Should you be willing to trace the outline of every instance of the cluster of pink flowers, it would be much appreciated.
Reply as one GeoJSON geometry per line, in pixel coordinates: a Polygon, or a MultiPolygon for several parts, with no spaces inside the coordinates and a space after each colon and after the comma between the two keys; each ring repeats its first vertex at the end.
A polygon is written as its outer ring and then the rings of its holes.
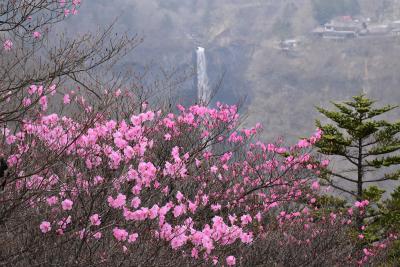
{"type": "MultiPolygon", "coordinates": [[[[81,4],[81,0],[72,0],[72,6],[69,8],[65,8],[64,11],[64,15],[67,16],[71,14],[74,15],[78,14],[78,8],[81,4]]],[[[64,7],[66,4],[67,0],[60,0],[59,2],[61,7],[64,7]]]]}
{"type": "MultiPolygon", "coordinates": [[[[308,149],[321,138],[322,133],[318,128],[314,135],[292,147],[285,147],[277,143],[265,143],[252,140],[261,128],[260,124],[250,129],[235,130],[239,123],[237,107],[219,104],[214,109],[196,105],[188,108],[178,106],[179,114],[164,114],[160,111],[145,110],[138,114],[133,114],[129,120],[109,120],[100,115],[88,126],[85,120],[79,121],[55,114],[45,114],[48,99],[44,95],[50,96],[55,89],[32,85],[27,90],[28,95],[39,97],[40,110],[36,118],[24,121],[20,132],[13,134],[7,128],[3,134],[12,153],[8,156],[8,164],[24,177],[15,184],[18,191],[26,187],[50,193],[31,202],[31,206],[47,208],[51,210],[39,226],[40,232],[65,235],[68,227],[81,239],[88,238],[94,242],[104,239],[104,235],[113,236],[125,253],[129,249],[129,245],[144,237],[136,226],[147,223],[147,230],[154,239],[166,242],[175,250],[191,247],[191,256],[196,259],[201,256],[214,262],[219,262],[213,255],[217,248],[232,245],[236,242],[246,245],[251,244],[256,237],[261,237],[267,233],[264,223],[266,215],[279,212],[277,219],[280,227],[293,223],[301,223],[309,236],[304,241],[288,235],[288,241],[307,244],[320,233],[315,231],[312,211],[319,209],[314,205],[321,186],[316,179],[320,169],[326,167],[329,162],[314,160],[308,149]],[[25,157],[38,156],[37,152],[63,157],[64,169],[50,167],[31,176],[27,175],[30,170],[24,168],[25,157]],[[104,204],[102,209],[92,210],[84,217],[79,217],[79,210],[92,193],[107,189],[97,201],[104,204]],[[203,140],[208,138],[227,150],[216,153],[212,148],[205,149],[203,140]],[[298,210],[286,211],[284,203],[298,203],[300,199],[307,206],[295,205],[298,210]],[[179,142],[184,138],[192,138],[194,145],[189,146],[179,142]],[[210,214],[209,219],[197,222],[198,214],[210,214]],[[111,221],[109,216],[102,216],[107,212],[113,214],[111,221]]],[[[324,222],[348,224],[353,213],[349,210],[347,215],[332,213],[322,218],[324,222]]],[[[69,94],[65,94],[62,102],[66,105],[86,102],[76,97],[72,101],[69,94]]],[[[226,258],[226,265],[231,266],[236,264],[236,257],[231,255],[226,258]]],[[[367,200],[354,204],[361,209],[368,205],[367,200]]]]}
{"type": "Polygon", "coordinates": [[[362,209],[368,206],[369,205],[369,201],[368,200],[365,200],[361,201],[356,201],[354,204],[354,206],[360,209],[362,209]]]}

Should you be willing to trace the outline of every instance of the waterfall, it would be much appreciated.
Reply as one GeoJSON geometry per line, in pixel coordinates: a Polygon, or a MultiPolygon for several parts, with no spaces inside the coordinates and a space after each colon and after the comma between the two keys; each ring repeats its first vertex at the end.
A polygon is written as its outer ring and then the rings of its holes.
{"type": "MultiPolygon", "coordinates": [[[[199,105],[201,105],[208,106],[210,99],[211,95],[211,91],[209,87],[208,81],[206,61],[205,53],[205,49],[202,47],[197,47],[196,52],[196,84],[195,84],[197,88],[198,100],[199,105]]],[[[208,145],[205,149],[205,151],[209,151],[208,152],[212,150],[212,145],[208,145]]],[[[202,126],[201,131],[205,130],[202,126]]]]}
{"type": "Polygon", "coordinates": [[[196,52],[196,59],[197,63],[196,68],[197,89],[198,99],[199,104],[201,104],[205,105],[209,103],[211,95],[211,93],[208,82],[207,70],[205,53],[205,49],[202,47],[197,47],[196,52]]]}

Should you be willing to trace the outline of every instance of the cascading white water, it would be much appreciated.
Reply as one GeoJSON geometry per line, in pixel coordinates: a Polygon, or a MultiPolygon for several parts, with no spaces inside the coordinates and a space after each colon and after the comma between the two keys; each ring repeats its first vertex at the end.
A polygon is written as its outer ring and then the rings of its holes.
{"type": "Polygon", "coordinates": [[[197,85],[198,101],[200,104],[207,105],[209,102],[211,95],[211,93],[208,82],[207,70],[205,53],[205,49],[202,47],[197,47],[196,51],[197,67],[196,65],[197,85]]]}
{"type": "MultiPolygon", "coordinates": [[[[201,105],[208,106],[210,99],[211,95],[211,91],[209,87],[208,80],[206,61],[205,50],[203,47],[197,47],[196,52],[196,82],[198,98],[198,103],[201,105]]],[[[212,146],[210,145],[205,148],[206,152],[212,150],[212,146]]],[[[205,130],[202,126],[202,131],[205,130]]]]}

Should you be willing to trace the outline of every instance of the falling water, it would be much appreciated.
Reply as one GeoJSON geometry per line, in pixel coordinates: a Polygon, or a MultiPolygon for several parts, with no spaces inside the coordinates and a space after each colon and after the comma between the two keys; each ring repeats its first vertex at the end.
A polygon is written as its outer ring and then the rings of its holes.
{"type": "Polygon", "coordinates": [[[211,93],[208,82],[207,70],[205,53],[205,49],[202,47],[197,47],[196,51],[197,63],[197,86],[198,100],[200,104],[208,105],[211,95],[211,93]]]}
{"type": "MultiPolygon", "coordinates": [[[[196,78],[196,84],[197,88],[198,100],[199,104],[202,105],[207,106],[209,103],[211,95],[211,93],[208,82],[207,70],[205,53],[205,49],[202,47],[197,47],[196,52],[196,69],[197,73],[196,78]]],[[[212,150],[212,146],[208,145],[204,150],[208,151],[212,150]]],[[[202,128],[201,127],[202,131],[206,129],[202,128]]]]}

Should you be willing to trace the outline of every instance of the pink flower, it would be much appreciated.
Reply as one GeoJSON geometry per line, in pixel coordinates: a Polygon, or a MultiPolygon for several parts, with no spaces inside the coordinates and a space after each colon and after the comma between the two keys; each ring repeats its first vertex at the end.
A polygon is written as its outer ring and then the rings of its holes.
{"type": "Polygon", "coordinates": [[[12,49],[13,45],[12,41],[8,39],[3,43],[3,47],[5,51],[10,51],[12,49]]]}
{"type": "Polygon", "coordinates": [[[299,148],[305,148],[310,146],[310,144],[307,139],[303,139],[299,141],[297,145],[299,148]]]}
{"type": "Polygon", "coordinates": [[[42,233],[47,233],[47,232],[51,231],[51,226],[50,222],[46,221],[43,221],[40,225],[40,229],[42,233]]]}
{"type": "Polygon", "coordinates": [[[131,146],[127,145],[124,149],[124,155],[128,160],[132,159],[135,153],[134,149],[131,146]]]}
{"type": "Polygon", "coordinates": [[[52,84],[48,89],[48,93],[49,91],[52,96],[55,95],[56,91],[56,86],[57,88],[56,84],[52,84]]]}
{"type": "Polygon", "coordinates": [[[102,183],[104,179],[103,177],[99,176],[95,176],[93,179],[94,186],[95,185],[97,185],[102,183]]]}
{"type": "Polygon", "coordinates": [[[43,91],[43,86],[39,86],[38,88],[37,86],[37,93],[38,95],[42,95],[43,91]]]}
{"type": "Polygon", "coordinates": [[[196,167],[199,167],[201,165],[201,161],[196,158],[195,157],[195,161],[196,167]]]}
{"type": "Polygon", "coordinates": [[[55,205],[56,204],[58,200],[57,196],[52,196],[46,199],[46,200],[49,206],[55,205]]]}
{"type": "Polygon", "coordinates": [[[370,249],[365,248],[364,247],[363,252],[366,256],[370,256],[374,254],[369,250],[370,249]]]}
{"type": "Polygon", "coordinates": [[[321,166],[325,167],[329,165],[329,160],[324,160],[321,162],[321,166]]]}
{"type": "Polygon", "coordinates": [[[101,223],[101,222],[100,218],[98,214],[93,214],[95,215],[90,216],[90,220],[91,224],[95,226],[99,226],[101,223]]]}
{"type": "Polygon", "coordinates": [[[198,250],[195,248],[193,248],[191,252],[191,256],[194,258],[198,259],[198,250]]]}
{"type": "Polygon", "coordinates": [[[123,241],[127,240],[128,234],[128,232],[124,229],[120,229],[116,227],[113,230],[113,236],[119,241],[123,241]]]}
{"type": "Polygon", "coordinates": [[[41,37],[41,33],[37,31],[35,31],[34,33],[33,31],[33,36],[35,39],[39,39],[41,37]]]}
{"type": "Polygon", "coordinates": [[[61,206],[62,204],[62,209],[65,210],[71,210],[73,205],[73,201],[70,200],[70,199],[66,199],[62,201],[61,206]]]}
{"type": "Polygon", "coordinates": [[[149,211],[149,218],[151,219],[155,219],[158,215],[159,209],[160,209],[158,205],[155,204],[149,211]]]}
{"type": "Polygon", "coordinates": [[[236,264],[236,258],[233,256],[229,256],[226,258],[226,262],[228,266],[232,266],[236,264]]]}
{"type": "Polygon", "coordinates": [[[86,229],[81,229],[83,230],[78,231],[79,237],[82,241],[85,237],[86,229]]]}
{"type": "Polygon", "coordinates": [[[187,236],[183,234],[179,234],[178,236],[174,237],[171,241],[171,245],[172,249],[177,249],[181,247],[187,243],[188,238],[187,236]]]}
{"type": "Polygon", "coordinates": [[[136,209],[140,206],[141,202],[140,198],[136,197],[134,197],[131,202],[131,206],[136,209]]]}
{"type": "Polygon", "coordinates": [[[218,257],[213,257],[213,265],[217,265],[218,263],[218,257]]]}
{"type": "Polygon", "coordinates": [[[180,202],[184,199],[184,196],[179,190],[176,195],[177,200],[180,202]]]}
{"type": "Polygon", "coordinates": [[[221,209],[221,205],[219,204],[213,204],[212,203],[211,208],[214,212],[216,212],[221,209]]]}
{"type": "Polygon", "coordinates": [[[128,243],[133,243],[137,240],[138,236],[138,234],[136,233],[132,233],[134,234],[130,234],[128,239],[128,243]]]}
{"type": "Polygon", "coordinates": [[[107,200],[110,206],[114,208],[120,208],[124,206],[125,206],[126,202],[126,196],[120,193],[115,200],[110,195],[107,200]]]}
{"type": "Polygon", "coordinates": [[[43,111],[47,110],[47,104],[48,106],[47,102],[47,98],[46,96],[42,96],[39,100],[39,104],[41,105],[43,111]]]}
{"type": "Polygon", "coordinates": [[[171,140],[171,134],[168,133],[164,135],[164,139],[167,141],[171,140]]]}
{"type": "Polygon", "coordinates": [[[183,214],[186,213],[186,206],[183,204],[176,206],[175,207],[173,211],[174,216],[175,218],[178,217],[183,214]]]}
{"type": "Polygon", "coordinates": [[[214,166],[213,165],[210,169],[211,173],[213,173],[213,174],[217,173],[218,169],[218,167],[214,166]]]}
{"type": "Polygon", "coordinates": [[[35,85],[31,85],[28,89],[28,94],[32,95],[33,94],[37,91],[37,86],[35,85]]]}
{"type": "Polygon", "coordinates": [[[253,241],[253,237],[252,233],[241,233],[240,236],[241,241],[244,243],[248,244],[252,242],[253,241]]]}
{"type": "Polygon", "coordinates": [[[66,105],[70,103],[70,98],[69,94],[65,94],[63,98],[63,103],[66,105]]]}
{"type": "Polygon", "coordinates": [[[252,222],[252,218],[251,216],[247,214],[247,215],[240,216],[242,217],[240,218],[242,223],[242,225],[246,225],[252,222]]]}
{"type": "Polygon", "coordinates": [[[122,138],[115,138],[114,141],[115,145],[120,149],[124,149],[128,144],[128,142],[122,138]]]}
{"type": "Polygon", "coordinates": [[[314,190],[319,190],[320,188],[319,182],[318,181],[314,181],[312,184],[311,188],[314,190]]]}
{"type": "Polygon", "coordinates": [[[102,233],[101,232],[97,232],[92,236],[96,239],[100,239],[102,237],[102,233]]]}
{"type": "Polygon", "coordinates": [[[31,103],[32,103],[30,98],[24,98],[23,101],[23,106],[26,107],[31,105],[31,103]]]}
{"type": "Polygon", "coordinates": [[[16,142],[17,139],[16,136],[12,135],[8,135],[10,136],[7,136],[6,141],[6,143],[10,145],[16,142]]]}
{"type": "Polygon", "coordinates": [[[120,154],[120,153],[113,151],[112,151],[109,156],[109,157],[111,161],[112,162],[110,162],[113,168],[118,168],[119,164],[120,165],[122,158],[120,154]]]}
{"type": "Polygon", "coordinates": [[[369,205],[369,201],[367,200],[362,200],[364,201],[359,202],[361,201],[356,201],[354,205],[356,207],[360,209],[362,209],[367,206],[369,205]]]}
{"type": "Polygon", "coordinates": [[[190,201],[189,202],[189,209],[191,213],[195,213],[195,212],[197,208],[197,204],[190,201]]]}
{"type": "Polygon", "coordinates": [[[57,235],[63,235],[64,233],[63,229],[57,229],[56,232],[57,235]]]}
{"type": "Polygon", "coordinates": [[[353,214],[353,209],[351,208],[348,209],[348,213],[351,217],[353,214]]]}

